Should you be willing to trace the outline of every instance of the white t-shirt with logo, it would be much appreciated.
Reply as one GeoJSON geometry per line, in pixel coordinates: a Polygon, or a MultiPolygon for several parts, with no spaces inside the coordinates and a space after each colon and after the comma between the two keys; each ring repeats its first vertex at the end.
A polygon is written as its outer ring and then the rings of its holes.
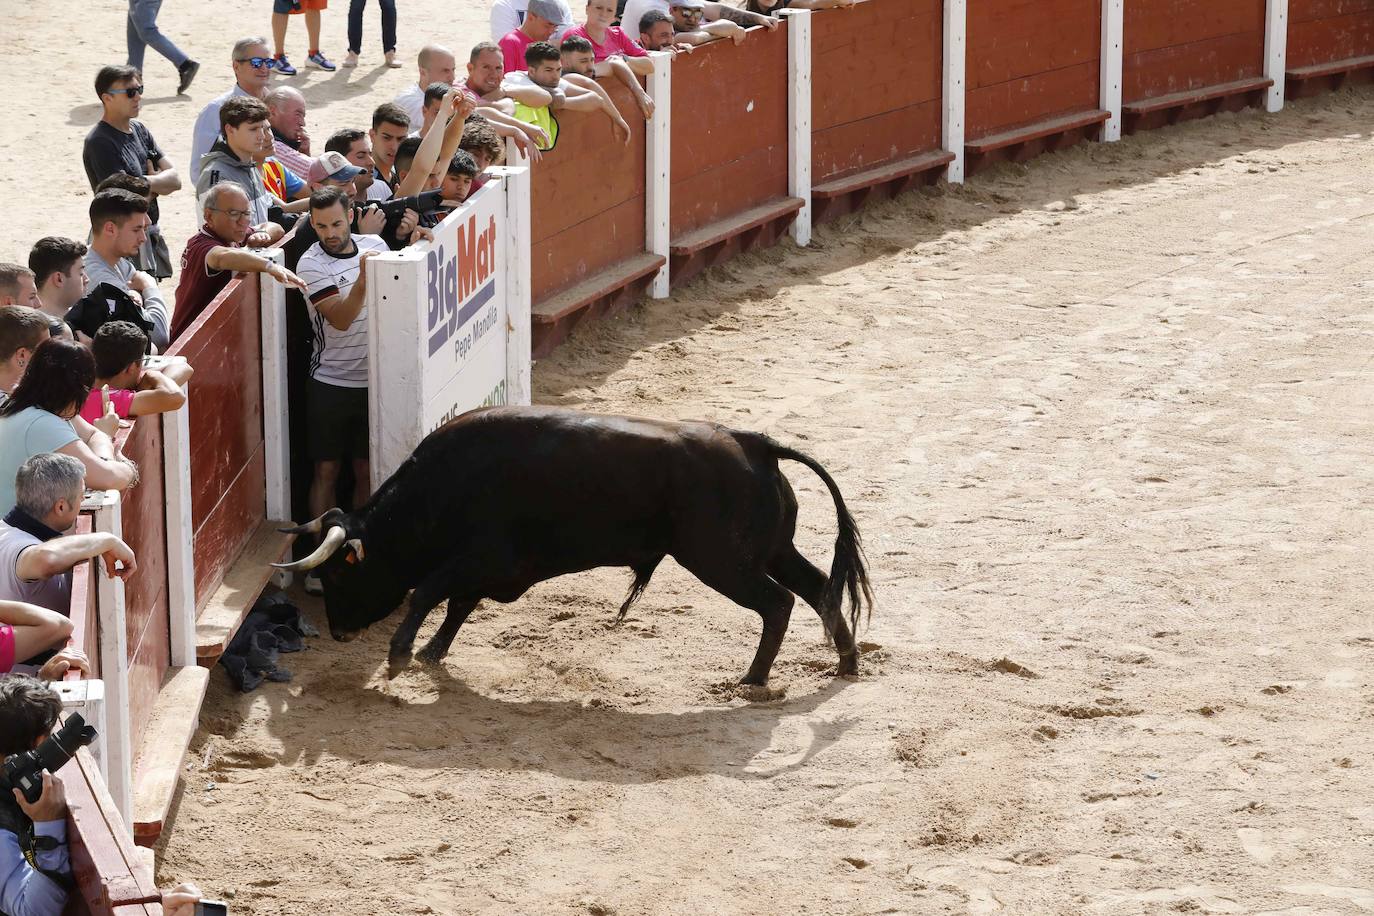
{"type": "Polygon", "coordinates": [[[337,330],[317,309],[315,305],[336,294],[346,298],[358,279],[361,254],[370,251],[381,253],[390,251],[385,242],[377,236],[354,234],[352,238],[353,251],[346,255],[332,255],[317,241],[301,257],[295,271],[306,283],[314,345],[310,369],[311,377],[326,384],[351,388],[367,388],[368,382],[368,308],[364,306],[346,330],[337,330]]]}

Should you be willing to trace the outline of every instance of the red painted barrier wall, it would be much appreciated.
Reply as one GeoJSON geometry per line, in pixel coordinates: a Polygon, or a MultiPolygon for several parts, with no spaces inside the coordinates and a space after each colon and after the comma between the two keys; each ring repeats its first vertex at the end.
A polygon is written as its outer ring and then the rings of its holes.
{"type": "Polygon", "coordinates": [[[1290,69],[1326,63],[1374,54],[1374,0],[1290,0],[1287,65],[1290,69]]]}
{"type": "Polygon", "coordinates": [[[1127,104],[1187,90],[1199,89],[1262,75],[1266,0],[1131,0],[1125,5],[1124,28],[1123,100],[1127,104]]]}
{"type": "Polygon", "coordinates": [[[232,282],[167,352],[186,357],[196,371],[190,390],[189,415],[196,602],[200,610],[204,605],[265,515],[265,470],[262,427],[261,346],[260,294],[256,274],[232,282]]]}
{"type": "Polygon", "coordinates": [[[972,140],[1068,114],[1099,108],[1101,0],[968,0],[966,138],[972,140]]]}
{"type": "Polygon", "coordinates": [[[628,88],[614,78],[600,80],[632,130],[628,146],[614,139],[609,120],[601,113],[566,113],[559,116],[560,132],[557,145],[532,167],[531,213],[532,235],[531,266],[532,302],[537,302],[645,249],[645,121],[628,88]]]}
{"type": "Polygon", "coordinates": [[[943,52],[943,1],[939,0],[876,0],[845,9],[821,11],[812,15],[812,180],[817,184],[940,147],[943,52]]]}
{"type": "Polygon", "coordinates": [[[677,58],[673,64],[670,237],[675,241],[685,234],[787,194],[788,176],[788,66],[786,24],[771,31],[758,27],[751,28],[743,45],[737,49],[730,40],[713,42],[677,58]]]}
{"type": "Polygon", "coordinates": [[[162,431],[159,417],[155,416],[136,420],[131,428],[121,431],[118,438],[124,454],[135,462],[139,469],[139,484],[124,493],[121,504],[123,538],[133,551],[139,567],[125,583],[126,650],[128,654],[131,742],[137,748],[170,662],[166,511],[162,431]]]}

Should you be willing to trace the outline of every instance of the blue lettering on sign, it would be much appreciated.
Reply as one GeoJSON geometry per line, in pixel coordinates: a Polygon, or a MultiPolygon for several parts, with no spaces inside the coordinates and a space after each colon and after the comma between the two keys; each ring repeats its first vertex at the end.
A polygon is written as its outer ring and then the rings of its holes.
{"type": "Polygon", "coordinates": [[[428,253],[426,263],[428,353],[433,356],[494,294],[495,278],[489,280],[496,267],[496,222],[494,216],[489,216],[487,226],[479,232],[475,215],[468,219],[467,224],[456,226],[456,251],[449,258],[441,244],[428,253]]]}
{"type": "Polygon", "coordinates": [[[431,357],[448,341],[451,335],[464,325],[494,296],[496,283],[494,278],[476,292],[460,309],[450,313],[448,322],[435,330],[431,325],[431,333],[428,343],[428,352],[431,357]]]}

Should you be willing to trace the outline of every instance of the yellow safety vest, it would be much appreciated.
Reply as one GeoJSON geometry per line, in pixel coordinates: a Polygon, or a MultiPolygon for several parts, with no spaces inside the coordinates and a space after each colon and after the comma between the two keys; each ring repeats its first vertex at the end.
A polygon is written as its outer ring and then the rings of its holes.
{"type": "Polygon", "coordinates": [[[516,101],[514,117],[520,120],[542,128],[548,137],[547,145],[537,145],[541,151],[547,151],[553,149],[557,140],[559,125],[549,106],[534,108],[528,106],[516,101]]]}

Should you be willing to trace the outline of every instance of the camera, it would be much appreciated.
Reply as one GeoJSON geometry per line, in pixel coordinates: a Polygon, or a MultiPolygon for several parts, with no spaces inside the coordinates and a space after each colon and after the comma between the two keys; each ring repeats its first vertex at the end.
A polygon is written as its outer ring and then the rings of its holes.
{"type": "Polygon", "coordinates": [[[388,219],[399,218],[407,208],[419,214],[424,214],[439,208],[442,201],[442,195],[440,189],[434,189],[415,195],[402,198],[397,198],[380,203],[379,207],[388,219]]]}
{"type": "Polygon", "coordinates": [[[42,794],[43,788],[42,772],[46,771],[56,773],[82,747],[89,745],[97,736],[96,728],[88,725],[79,713],[72,713],[60,729],[48,736],[37,748],[7,757],[0,772],[0,786],[7,789],[18,788],[29,803],[36,803],[42,794]]]}
{"type": "Polygon", "coordinates": [[[212,900],[200,900],[195,905],[195,916],[227,916],[228,912],[227,904],[222,901],[212,900]]]}

